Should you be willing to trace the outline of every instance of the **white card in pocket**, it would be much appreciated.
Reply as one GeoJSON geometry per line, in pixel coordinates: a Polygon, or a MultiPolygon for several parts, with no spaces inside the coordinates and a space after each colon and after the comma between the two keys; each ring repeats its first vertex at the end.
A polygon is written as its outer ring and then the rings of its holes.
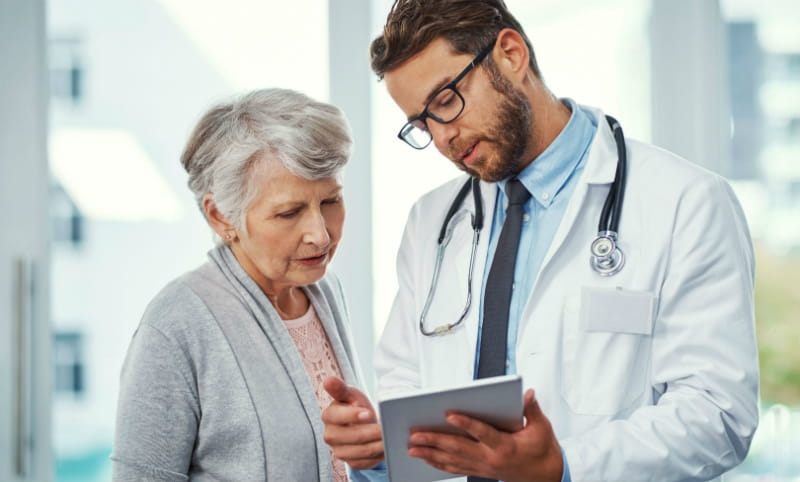
{"type": "Polygon", "coordinates": [[[622,289],[621,287],[611,288],[583,287],[581,295],[581,324],[585,331],[615,332],[645,335],[651,335],[653,322],[654,303],[655,297],[652,292],[622,289]]]}

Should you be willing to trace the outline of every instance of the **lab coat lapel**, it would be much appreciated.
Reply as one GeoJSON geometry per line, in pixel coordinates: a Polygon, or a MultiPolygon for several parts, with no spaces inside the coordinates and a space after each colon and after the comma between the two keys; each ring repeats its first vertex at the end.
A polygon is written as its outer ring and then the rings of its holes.
{"type": "MultiPolygon", "coordinates": [[[[616,170],[617,153],[614,138],[602,112],[597,109],[591,109],[592,114],[598,122],[598,130],[592,142],[583,172],[577,184],[553,239],[547,251],[533,285],[532,294],[536,292],[536,287],[542,274],[546,271],[566,239],[578,221],[578,217],[583,218],[584,205],[590,185],[609,185],[613,182],[616,170]]],[[[588,243],[586,255],[588,264],[588,243]]]]}

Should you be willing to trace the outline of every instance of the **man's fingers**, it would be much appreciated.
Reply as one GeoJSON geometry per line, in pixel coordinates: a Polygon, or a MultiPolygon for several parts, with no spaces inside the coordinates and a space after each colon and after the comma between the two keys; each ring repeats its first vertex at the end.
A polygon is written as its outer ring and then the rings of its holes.
{"type": "Polygon", "coordinates": [[[413,432],[409,438],[409,443],[411,447],[426,447],[449,454],[453,454],[460,458],[473,459],[481,459],[481,447],[479,442],[462,435],[432,432],[413,432]]]}
{"type": "MultiPolygon", "coordinates": [[[[382,435],[380,427],[377,423],[363,424],[326,424],[323,439],[330,445],[349,445],[370,443],[374,441],[382,442],[382,435]]],[[[323,418],[325,417],[325,413],[323,413],[323,418]]]]}
{"type": "Polygon", "coordinates": [[[471,437],[481,443],[491,448],[497,446],[500,442],[499,438],[500,434],[497,429],[479,420],[457,413],[452,413],[447,416],[447,423],[464,431],[471,437]]]}
{"type": "Polygon", "coordinates": [[[355,387],[349,386],[341,379],[334,376],[330,376],[323,381],[323,387],[334,400],[341,402],[354,404],[372,411],[372,406],[367,396],[355,387]]]}
{"type": "Polygon", "coordinates": [[[411,446],[408,452],[409,456],[422,459],[428,464],[437,469],[460,475],[469,474],[477,475],[477,469],[469,464],[468,460],[463,459],[433,447],[419,446],[411,446]]]}
{"type": "Polygon", "coordinates": [[[327,425],[340,425],[363,424],[369,424],[378,422],[372,409],[361,407],[346,403],[334,401],[322,412],[322,421],[327,425]]]}
{"type": "Polygon", "coordinates": [[[382,461],[384,457],[384,450],[380,426],[376,423],[370,424],[344,425],[327,425],[323,437],[325,441],[331,448],[335,456],[349,464],[353,469],[370,469],[382,461]]]}
{"type": "Polygon", "coordinates": [[[336,457],[350,463],[354,461],[367,461],[375,460],[374,465],[381,461],[384,455],[384,450],[382,441],[378,440],[373,442],[350,445],[338,445],[333,448],[333,452],[336,457]]]}
{"type": "Polygon", "coordinates": [[[352,397],[351,391],[345,382],[341,379],[335,376],[330,376],[323,381],[323,386],[333,399],[342,402],[350,402],[352,397]]]}
{"type": "Polygon", "coordinates": [[[349,464],[354,469],[370,469],[382,461],[384,457],[384,452],[381,429],[374,410],[367,396],[359,390],[347,384],[338,377],[329,377],[323,381],[323,387],[333,399],[329,405],[322,413],[322,420],[325,425],[324,440],[331,448],[335,456],[349,464]]]}

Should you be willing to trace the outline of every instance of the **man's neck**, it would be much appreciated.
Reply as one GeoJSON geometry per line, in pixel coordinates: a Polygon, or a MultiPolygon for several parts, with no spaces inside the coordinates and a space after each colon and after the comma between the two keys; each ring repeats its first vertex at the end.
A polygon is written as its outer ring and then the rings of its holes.
{"type": "Polygon", "coordinates": [[[534,79],[526,90],[532,111],[531,131],[529,135],[529,146],[523,161],[520,165],[520,171],[526,167],[545,150],[558,136],[567,124],[571,115],[570,109],[555,96],[549,90],[540,80],[534,79]]]}

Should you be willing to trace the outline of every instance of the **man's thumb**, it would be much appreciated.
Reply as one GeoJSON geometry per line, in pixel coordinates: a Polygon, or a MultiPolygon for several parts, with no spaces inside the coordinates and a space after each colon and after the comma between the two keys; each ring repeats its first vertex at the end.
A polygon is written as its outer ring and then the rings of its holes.
{"type": "Polygon", "coordinates": [[[531,423],[534,419],[539,418],[543,416],[541,409],[535,397],[535,393],[533,389],[529,389],[525,392],[523,401],[524,405],[524,415],[526,419],[527,423],[531,423]]]}

